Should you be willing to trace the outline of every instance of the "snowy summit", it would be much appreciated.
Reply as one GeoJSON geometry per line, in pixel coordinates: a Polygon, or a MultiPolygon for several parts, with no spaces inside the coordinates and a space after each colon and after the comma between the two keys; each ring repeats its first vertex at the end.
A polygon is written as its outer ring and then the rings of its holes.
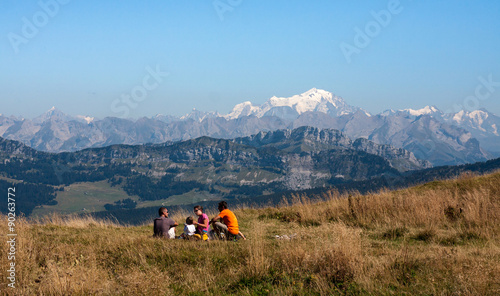
{"type": "Polygon", "coordinates": [[[75,117],[87,123],[88,124],[89,124],[94,121],[95,118],[93,117],[81,115],[78,115],[75,117]]]}
{"type": "Polygon", "coordinates": [[[253,115],[259,118],[265,116],[280,115],[282,116],[287,114],[291,116],[295,116],[307,112],[319,112],[337,116],[352,113],[360,109],[358,108],[347,105],[341,97],[338,97],[327,91],[314,88],[299,95],[295,95],[291,97],[278,97],[274,96],[261,105],[254,105],[249,101],[236,105],[230,113],[224,116],[227,119],[234,119],[243,116],[248,116],[253,115]]]}
{"type": "Polygon", "coordinates": [[[427,106],[423,108],[418,110],[410,109],[408,109],[400,110],[414,116],[428,115],[441,112],[440,110],[433,106],[427,106]]]}

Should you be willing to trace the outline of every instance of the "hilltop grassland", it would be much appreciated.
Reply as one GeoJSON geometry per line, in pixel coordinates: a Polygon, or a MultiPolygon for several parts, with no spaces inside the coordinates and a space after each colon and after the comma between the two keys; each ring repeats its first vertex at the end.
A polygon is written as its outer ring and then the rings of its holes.
{"type": "MultiPolygon", "coordinates": [[[[320,197],[297,196],[294,203],[276,208],[235,210],[241,229],[249,240],[233,242],[212,241],[208,242],[169,240],[152,238],[152,225],[125,227],[110,222],[91,219],[53,216],[37,222],[29,222],[23,219],[17,219],[16,289],[7,288],[7,244],[1,244],[0,261],[3,275],[0,279],[2,294],[17,295],[372,295],[500,295],[500,173],[481,176],[465,175],[453,180],[434,182],[400,191],[385,191],[369,195],[340,195],[330,190],[320,197]],[[290,239],[276,239],[275,235],[294,236],[290,239]]],[[[172,213],[175,220],[181,223],[190,213],[172,213]]],[[[7,222],[4,216],[0,222],[1,233],[7,233],[7,222]]],[[[181,233],[182,225],[176,230],[181,233]]]]}

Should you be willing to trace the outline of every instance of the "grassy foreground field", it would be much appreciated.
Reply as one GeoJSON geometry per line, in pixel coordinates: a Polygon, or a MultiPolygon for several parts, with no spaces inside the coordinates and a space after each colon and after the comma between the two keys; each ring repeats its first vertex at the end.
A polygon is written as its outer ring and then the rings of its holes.
{"type": "MultiPolygon", "coordinates": [[[[463,176],[455,180],[435,182],[399,191],[385,192],[364,196],[340,196],[334,192],[327,193],[327,201],[315,202],[313,197],[297,197],[295,203],[277,208],[235,210],[242,230],[249,240],[234,242],[203,242],[155,239],[151,237],[152,225],[125,227],[91,219],[71,218],[53,216],[37,223],[17,219],[16,288],[7,288],[8,244],[1,243],[1,270],[0,287],[2,294],[15,295],[303,295],[500,295],[500,172],[480,177],[463,176]],[[276,239],[275,235],[288,235],[297,234],[291,239],[276,239]]],[[[7,234],[7,220],[4,215],[0,222],[1,234],[7,234]]],[[[176,221],[182,222],[189,213],[171,213],[176,221]]]]}

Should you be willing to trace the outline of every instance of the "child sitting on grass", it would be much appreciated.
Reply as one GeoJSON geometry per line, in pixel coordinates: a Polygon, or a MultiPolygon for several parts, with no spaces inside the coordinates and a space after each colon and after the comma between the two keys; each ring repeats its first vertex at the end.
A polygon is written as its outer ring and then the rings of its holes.
{"type": "Polygon", "coordinates": [[[183,234],[181,234],[180,238],[187,239],[192,239],[194,234],[196,233],[196,229],[195,225],[193,225],[194,220],[193,217],[190,216],[186,218],[186,221],[183,234]]]}

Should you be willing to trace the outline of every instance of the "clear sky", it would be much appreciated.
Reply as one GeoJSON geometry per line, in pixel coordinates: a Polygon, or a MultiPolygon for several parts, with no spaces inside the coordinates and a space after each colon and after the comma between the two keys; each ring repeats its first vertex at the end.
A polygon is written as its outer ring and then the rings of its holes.
{"type": "Polygon", "coordinates": [[[272,96],[289,96],[304,92],[314,87],[324,89],[344,98],[348,103],[376,114],[386,109],[419,108],[432,104],[446,112],[464,106],[468,109],[485,108],[500,116],[500,1],[414,0],[367,1],[325,0],[308,1],[286,0],[245,0],[141,1],[49,0],[33,1],[1,0],[0,5],[0,113],[32,118],[54,106],[70,115],[123,116],[139,117],[159,114],[184,115],[193,109],[228,113],[235,104],[248,100],[259,105],[272,96]]]}

